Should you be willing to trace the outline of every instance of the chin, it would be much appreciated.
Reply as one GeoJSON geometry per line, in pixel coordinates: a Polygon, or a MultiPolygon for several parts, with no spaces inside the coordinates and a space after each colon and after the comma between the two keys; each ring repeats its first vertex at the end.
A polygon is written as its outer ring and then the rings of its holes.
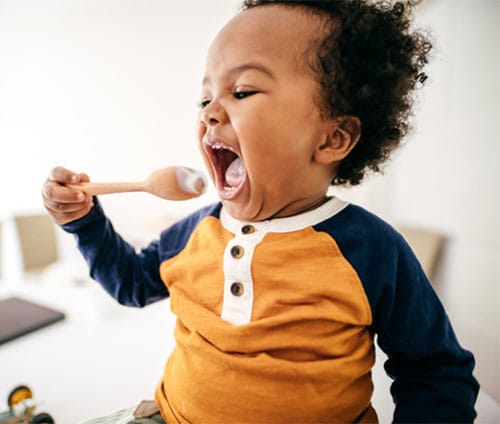
{"type": "Polygon", "coordinates": [[[251,205],[238,205],[237,202],[231,201],[224,201],[223,199],[222,203],[227,212],[235,219],[242,221],[252,222],[261,221],[267,218],[261,216],[261,208],[252,208],[251,205]]]}

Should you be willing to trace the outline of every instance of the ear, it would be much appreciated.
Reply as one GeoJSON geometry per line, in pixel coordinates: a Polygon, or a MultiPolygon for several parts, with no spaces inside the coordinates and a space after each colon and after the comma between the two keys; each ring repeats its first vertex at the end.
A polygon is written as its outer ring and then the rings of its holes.
{"type": "Polygon", "coordinates": [[[326,135],[320,144],[316,148],[314,157],[317,162],[324,164],[333,164],[342,161],[352,150],[359,141],[361,134],[361,122],[358,117],[346,115],[347,116],[339,116],[333,119],[326,135]]]}

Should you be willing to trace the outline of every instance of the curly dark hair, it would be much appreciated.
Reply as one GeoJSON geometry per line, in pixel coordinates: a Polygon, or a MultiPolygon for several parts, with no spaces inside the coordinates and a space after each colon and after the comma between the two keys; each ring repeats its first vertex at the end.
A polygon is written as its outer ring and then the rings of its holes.
{"type": "Polygon", "coordinates": [[[416,0],[392,3],[387,1],[351,0],[310,1],[304,0],[243,0],[242,11],[262,5],[279,4],[289,7],[301,7],[306,12],[326,18],[326,31],[320,42],[315,43],[315,52],[310,64],[317,77],[322,89],[322,110],[330,116],[351,115],[359,117],[362,124],[361,138],[349,155],[342,161],[331,185],[358,185],[369,171],[380,172],[380,168],[410,129],[409,121],[412,110],[414,90],[428,78],[422,71],[432,46],[426,34],[418,31],[411,32],[412,10],[416,0]]]}

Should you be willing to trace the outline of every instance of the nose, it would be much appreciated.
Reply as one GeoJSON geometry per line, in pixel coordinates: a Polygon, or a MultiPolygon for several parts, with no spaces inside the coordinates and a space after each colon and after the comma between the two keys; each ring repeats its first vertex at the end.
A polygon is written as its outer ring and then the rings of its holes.
{"type": "Polygon", "coordinates": [[[213,127],[226,122],[228,118],[226,112],[224,108],[218,100],[213,100],[201,110],[200,117],[201,122],[208,127],[211,126],[213,127]]]}

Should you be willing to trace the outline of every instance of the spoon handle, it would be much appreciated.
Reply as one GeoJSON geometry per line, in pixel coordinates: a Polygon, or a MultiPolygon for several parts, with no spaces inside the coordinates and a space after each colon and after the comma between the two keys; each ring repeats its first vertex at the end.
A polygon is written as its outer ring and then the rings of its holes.
{"type": "Polygon", "coordinates": [[[67,184],[68,187],[82,191],[86,194],[90,196],[105,194],[144,191],[143,183],[139,182],[118,182],[114,183],[100,182],[88,182],[90,183],[67,184]]]}

